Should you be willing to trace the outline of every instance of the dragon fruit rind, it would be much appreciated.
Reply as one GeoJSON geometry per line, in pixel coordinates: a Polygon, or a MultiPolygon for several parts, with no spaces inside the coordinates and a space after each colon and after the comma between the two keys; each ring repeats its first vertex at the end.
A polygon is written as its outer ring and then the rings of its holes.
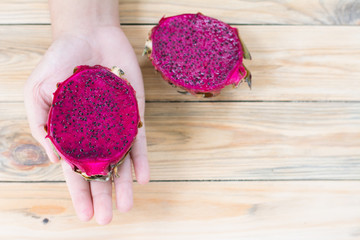
{"type": "Polygon", "coordinates": [[[136,93],[128,81],[121,77],[123,73],[120,69],[115,67],[111,70],[99,65],[94,66],[79,66],[74,70],[74,74],[62,83],[58,83],[58,87],[54,94],[53,102],[49,113],[47,125],[45,129],[48,133],[46,137],[50,139],[56,153],[71,165],[74,171],[80,174],[87,180],[96,180],[105,181],[109,180],[112,174],[130,151],[141,124],[136,97],[136,93]]]}
{"type": "Polygon", "coordinates": [[[194,95],[205,97],[211,97],[220,93],[221,89],[228,85],[238,86],[241,82],[246,81],[251,88],[251,74],[243,64],[243,58],[247,59],[251,59],[250,53],[242,42],[236,29],[221,21],[199,14],[185,14],[164,18],[160,20],[158,25],[151,30],[145,45],[144,54],[147,54],[155,68],[169,84],[181,89],[180,93],[188,92],[194,95]]]}

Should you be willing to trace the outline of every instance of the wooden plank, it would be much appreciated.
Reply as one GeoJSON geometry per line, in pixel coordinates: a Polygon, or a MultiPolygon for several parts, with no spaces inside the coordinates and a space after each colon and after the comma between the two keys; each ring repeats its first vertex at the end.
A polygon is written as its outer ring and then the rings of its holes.
{"type": "MultiPolygon", "coordinates": [[[[291,1],[281,0],[252,1],[242,0],[225,0],[221,2],[200,0],[196,1],[189,0],[169,1],[143,0],[126,1],[120,0],[119,5],[120,22],[125,23],[157,23],[162,16],[170,16],[188,12],[192,13],[201,12],[205,14],[222,20],[230,23],[245,24],[306,24],[310,25],[314,24],[331,25],[335,24],[346,25],[356,25],[360,24],[360,16],[357,10],[360,6],[358,1],[354,0],[295,0],[291,1]]],[[[0,3],[0,24],[50,23],[50,19],[46,0],[34,0],[30,1],[20,0],[2,0],[0,3]]]]}
{"type": "MultiPolygon", "coordinates": [[[[151,180],[228,179],[254,180],[297,179],[360,179],[360,103],[274,103],[270,102],[256,103],[200,103],[148,103],[146,109],[146,119],[151,175],[151,180]]],[[[0,181],[25,181],[64,180],[59,165],[50,165],[43,151],[30,135],[24,109],[22,103],[0,103],[0,181]]]]}
{"type": "Polygon", "coordinates": [[[97,226],[94,220],[88,223],[82,223],[76,218],[65,183],[19,184],[0,183],[1,196],[0,201],[0,239],[7,239],[110,239],[161,239],[266,239],[272,235],[281,240],[294,239],[317,239],[321,240],[350,239],[355,239],[359,238],[360,204],[360,183],[356,181],[325,182],[323,181],[311,182],[207,182],[153,183],[143,186],[135,184],[134,193],[134,207],[130,212],[123,214],[115,212],[113,222],[107,226],[97,226]]]}
{"type": "MultiPolygon", "coordinates": [[[[253,60],[244,62],[253,73],[253,89],[250,91],[245,84],[237,89],[230,87],[226,88],[220,96],[211,100],[344,100],[349,101],[360,100],[360,71],[355,70],[360,68],[360,28],[356,27],[290,26],[241,26],[239,29],[253,56],[253,60]]],[[[0,26],[0,70],[0,101],[23,101],[23,85],[27,78],[51,43],[50,26],[0,26]]],[[[185,96],[178,93],[164,81],[155,71],[149,60],[141,55],[146,37],[151,26],[125,26],[124,30],[134,47],[143,72],[146,92],[146,99],[152,101],[156,100],[165,101],[169,100],[192,101],[203,100],[189,96],[185,96]]]]}

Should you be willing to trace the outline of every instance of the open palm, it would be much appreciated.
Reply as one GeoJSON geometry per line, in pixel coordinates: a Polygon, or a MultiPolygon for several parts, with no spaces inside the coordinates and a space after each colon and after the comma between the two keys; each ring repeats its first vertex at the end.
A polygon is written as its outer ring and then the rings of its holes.
{"type": "MultiPolygon", "coordinates": [[[[107,67],[118,66],[125,72],[125,77],[132,85],[136,92],[142,122],[144,122],[144,92],[142,76],[134,51],[120,27],[104,27],[95,29],[90,33],[69,33],[57,38],[50,47],[27,81],[25,88],[25,103],[29,122],[32,134],[44,148],[52,162],[57,162],[58,160],[49,142],[45,138],[44,124],[46,125],[49,110],[52,100],[53,93],[56,89],[56,83],[64,81],[72,74],[74,68],[79,65],[102,65],[107,67]]],[[[76,212],[80,219],[84,221],[90,220],[94,214],[98,224],[108,224],[112,218],[112,182],[88,182],[72,170],[66,162],[62,161],[63,171],[76,212]]],[[[117,208],[123,212],[128,211],[132,206],[133,201],[132,192],[132,164],[133,164],[137,181],[141,184],[147,183],[149,179],[149,171],[145,132],[145,126],[140,129],[130,154],[119,168],[119,177],[114,178],[117,208]]]]}

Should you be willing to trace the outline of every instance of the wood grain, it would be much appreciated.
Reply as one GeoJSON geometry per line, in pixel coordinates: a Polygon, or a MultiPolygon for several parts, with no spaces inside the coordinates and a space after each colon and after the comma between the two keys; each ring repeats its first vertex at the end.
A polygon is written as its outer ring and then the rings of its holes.
{"type": "Polygon", "coordinates": [[[183,0],[173,1],[141,0],[119,1],[120,22],[136,53],[143,72],[146,92],[146,122],[152,183],[142,186],[134,183],[134,210],[125,214],[115,213],[111,225],[99,227],[93,219],[90,223],[81,223],[76,217],[59,164],[50,164],[46,155],[30,134],[23,104],[23,84],[51,43],[50,23],[47,0],[0,0],[0,239],[28,240],[62,239],[158,239],[269,239],[283,240],[314,239],[319,240],[360,239],[360,81],[360,0],[266,0],[258,1],[240,0],[204,1],[183,0]],[[253,61],[244,63],[252,71],[254,84],[251,91],[244,85],[238,89],[226,88],[219,97],[205,100],[181,95],[163,81],[146,58],[141,55],[148,32],[163,15],[169,16],[186,12],[201,12],[237,26],[253,57],[253,61]]]}
{"type": "MultiPolygon", "coordinates": [[[[231,179],[248,180],[262,180],[327,179],[360,179],[360,103],[274,103],[270,102],[256,103],[215,103],[195,102],[193,103],[148,103],[146,107],[146,120],[148,143],[152,180],[194,180],[212,179],[223,180],[231,179]]],[[[30,135],[22,103],[0,103],[0,181],[42,181],[63,180],[60,166],[49,163],[43,151],[30,135]]]]}
{"type": "MultiPolygon", "coordinates": [[[[157,23],[161,17],[175,15],[188,12],[192,13],[201,12],[205,14],[222,20],[230,23],[245,24],[300,24],[313,25],[311,24],[332,25],[336,24],[343,25],[360,25],[360,3],[356,0],[295,0],[291,1],[281,0],[268,0],[258,1],[236,0],[210,1],[200,0],[196,1],[188,0],[168,1],[146,0],[135,0],[129,1],[119,0],[119,7],[120,21],[123,23],[157,23]]],[[[30,1],[22,0],[2,0],[0,3],[0,24],[50,23],[48,8],[46,0],[34,0],[30,1]]]]}
{"type": "Polygon", "coordinates": [[[97,239],[175,239],[268,239],[269,235],[281,240],[296,239],[317,239],[321,240],[354,239],[359,238],[360,185],[358,181],[327,182],[319,181],[317,182],[209,182],[153,183],[143,186],[135,184],[134,193],[134,209],[125,214],[115,213],[113,221],[109,226],[97,226],[94,220],[89,223],[82,223],[76,218],[65,183],[19,184],[0,183],[0,191],[3,195],[0,199],[0,239],[86,239],[90,240],[97,239]]]}
{"type": "MultiPolygon", "coordinates": [[[[344,100],[349,101],[360,100],[360,60],[360,28],[356,27],[306,26],[242,26],[238,28],[252,55],[254,60],[244,62],[253,73],[253,89],[249,90],[244,84],[237,89],[228,86],[220,96],[210,100],[312,100],[344,100]]],[[[23,101],[23,84],[48,47],[51,41],[50,26],[0,26],[0,101],[23,101]]],[[[152,26],[125,26],[124,30],[134,47],[143,72],[147,101],[197,101],[202,99],[182,95],[162,80],[161,76],[155,72],[149,60],[141,55],[146,37],[152,26]]]]}

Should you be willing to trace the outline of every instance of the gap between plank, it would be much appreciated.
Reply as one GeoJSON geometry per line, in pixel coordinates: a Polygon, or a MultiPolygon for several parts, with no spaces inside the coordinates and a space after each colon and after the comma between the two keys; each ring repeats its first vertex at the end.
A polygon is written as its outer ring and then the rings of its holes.
{"type": "MultiPolygon", "coordinates": [[[[250,103],[360,103],[360,100],[146,100],[145,103],[231,103],[229,102],[234,103],[236,102],[243,103],[249,102],[250,103]]],[[[23,103],[23,101],[0,101],[0,105],[2,103],[9,103],[14,104],[19,103],[23,103]]]]}
{"type": "MultiPolygon", "coordinates": [[[[188,182],[296,182],[325,181],[329,182],[340,181],[344,181],[342,182],[351,181],[360,181],[360,179],[269,179],[217,179],[191,179],[189,180],[150,180],[149,184],[150,183],[175,182],[173,183],[188,182]]],[[[47,180],[43,181],[39,180],[41,181],[0,181],[0,185],[2,183],[65,183],[65,181],[59,180],[53,181],[47,180]]],[[[134,183],[138,182],[135,180],[133,180],[133,184],[134,183]]]]}
{"type": "MultiPolygon", "coordinates": [[[[273,23],[269,24],[249,23],[231,23],[225,22],[228,24],[234,26],[320,26],[324,27],[328,26],[331,27],[335,26],[344,27],[360,27],[357,25],[337,24],[281,24],[273,23]]],[[[50,23],[0,23],[0,26],[30,26],[34,25],[35,26],[40,25],[49,26],[52,24],[50,23]]],[[[157,22],[155,23],[121,23],[122,26],[154,26],[158,24],[157,22]]]]}
{"type": "Polygon", "coordinates": [[[188,100],[148,100],[144,102],[147,103],[185,103],[189,102],[204,103],[217,103],[238,102],[243,102],[258,103],[256,102],[263,103],[313,103],[360,103],[360,101],[356,100],[350,100],[352,101],[346,100],[188,100]]]}

